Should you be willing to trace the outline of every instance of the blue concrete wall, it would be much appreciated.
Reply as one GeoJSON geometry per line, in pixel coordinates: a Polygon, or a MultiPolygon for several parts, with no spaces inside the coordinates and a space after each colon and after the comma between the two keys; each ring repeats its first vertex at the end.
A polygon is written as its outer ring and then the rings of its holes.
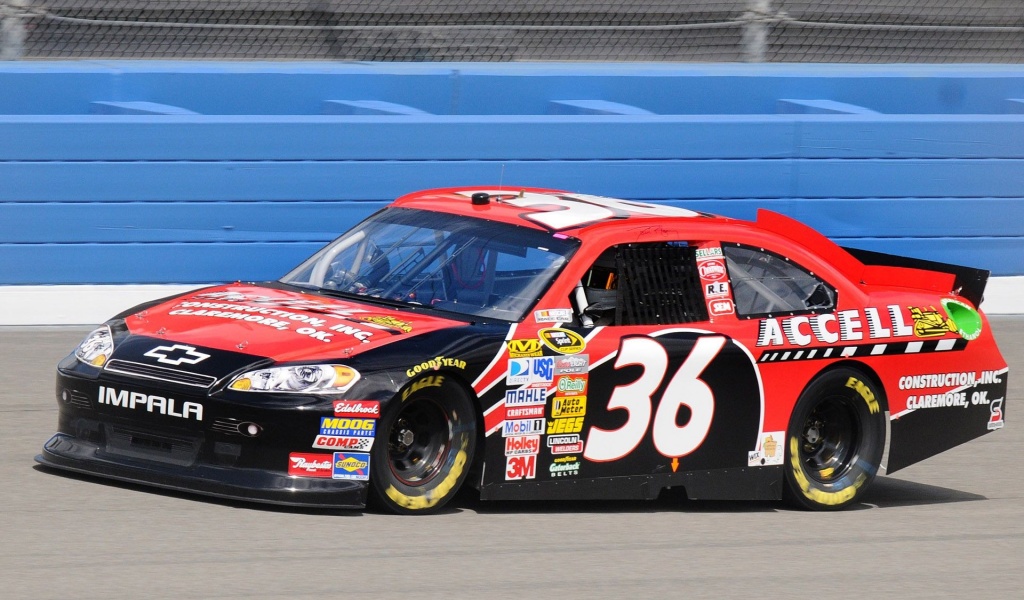
{"type": "Polygon", "coordinates": [[[95,283],[179,283],[276,278],[353,223],[402,193],[430,187],[457,185],[532,185],[665,203],[750,219],[761,206],[796,217],[845,245],[987,268],[1000,275],[1024,274],[1024,66],[627,65],[407,64],[62,62],[58,63],[0,63],[0,284],[95,283]]]}

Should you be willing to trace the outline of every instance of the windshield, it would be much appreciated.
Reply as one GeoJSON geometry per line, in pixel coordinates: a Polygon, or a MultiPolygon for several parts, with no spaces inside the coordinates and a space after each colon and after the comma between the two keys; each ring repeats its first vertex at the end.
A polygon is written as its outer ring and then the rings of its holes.
{"type": "Polygon", "coordinates": [[[528,228],[468,217],[410,209],[388,208],[372,216],[326,247],[280,280],[284,283],[445,310],[471,316],[517,321],[533,306],[578,246],[574,239],[528,228]]]}

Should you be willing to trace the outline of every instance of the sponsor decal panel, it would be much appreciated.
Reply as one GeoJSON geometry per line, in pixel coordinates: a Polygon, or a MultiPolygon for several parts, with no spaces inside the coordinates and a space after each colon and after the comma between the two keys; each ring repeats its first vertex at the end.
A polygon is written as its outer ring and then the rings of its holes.
{"type": "Polygon", "coordinates": [[[510,358],[517,358],[538,357],[543,355],[543,347],[539,339],[514,339],[507,342],[510,358]]]}
{"type": "Polygon", "coordinates": [[[442,368],[465,369],[466,365],[465,360],[442,356],[437,356],[408,369],[406,375],[411,378],[425,372],[440,370],[442,368]]]}
{"type": "Polygon", "coordinates": [[[565,355],[554,358],[554,375],[575,374],[580,374],[587,373],[589,368],[589,354],[576,354],[574,355],[565,355]]]}
{"type": "Polygon", "coordinates": [[[326,435],[319,435],[314,439],[313,447],[318,448],[334,450],[368,451],[372,448],[374,437],[333,436],[326,435]]]}
{"type": "Polygon", "coordinates": [[[577,354],[581,352],[585,349],[586,345],[585,339],[575,332],[569,330],[556,328],[547,328],[539,330],[538,334],[539,338],[546,346],[555,351],[562,354],[577,354]]]}
{"type": "Polygon", "coordinates": [[[588,379],[588,375],[561,375],[555,381],[555,396],[585,396],[587,392],[588,379]]]}
{"type": "Polygon", "coordinates": [[[729,296],[730,292],[729,282],[725,281],[714,281],[716,282],[705,283],[704,286],[705,298],[709,299],[729,296]]]}
{"type": "Polygon", "coordinates": [[[548,436],[545,442],[552,455],[573,454],[583,453],[584,448],[584,443],[578,434],[572,434],[568,435],[558,435],[548,436]]]}
{"type": "Polygon", "coordinates": [[[552,412],[551,414],[553,418],[572,417],[581,417],[585,415],[586,411],[586,396],[567,396],[563,397],[557,397],[553,399],[552,406],[552,412]]]}
{"type": "Polygon", "coordinates": [[[785,439],[785,432],[777,431],[779,432],[769,432],[760,434],[757,449],[748,452],[748,466],[752,467],[757,466],[782,465],[784,456],[783,447],[781,441],[785,439]]]}
{"type": "Polygon", "coordinates": [[[554,373],[554,359],[550,357],[534,357],[528,358],[509,359],[508,364],[508,372],[506,378],[506,385],[522,385],[551,384],[554,373]]]}
{"type": "Polygon", "coordinates": [[[320,428],[320,435],[351,437],[374,437],[377,419],[365,418],[322,417],[320,428]]]}
{"type": "Polygon", "coordinates": [[[732,300],[727,298],[721,299],[712,299],[708,301],[708,308],[710,316],[721,316],[729,314],[734,314],[735,310],[732,300]]]}
{"type": "Polygon", "coordinates": [[[575,476],[579,474],[580,462],[579,456],[574,455],[570,456],[557,456],[549,466],[549,475],[552,477],[560,477],[575,476]]]}
{"type": "MultiPolygon", "coordinates": [[[[978,372],[973,371],[912,375],[901,377],[897,383],[900,390],[933,390],[933,393],[912,394],[907,397],[906,404],[907,410],[915,410],[956,407],[965,408],[987,404],[993,412],[992,403],[997,402],[1001,403],[1002,399],[995,400],[988,398],[988,390],[973,389],[983,385],[998,385],[1003,383],[1002,371],[987,370],[978,372]]],[[[1001,423],[1001,404],[999,411],[1001,423]]]]}
{"type": "Polygon", "coordinates": [[[505,456],[528,454],[538,454],[540,450],[540,435],[533,435],[531,436],[514,436],[505,438],[505,456]]]}
{"type": "Polygon", "coordinates": [[[716,258],[711,258],[701,261],[698,265],[698,270],[700,278],[710,282],[725,279],[727,274],[724,261],[716,258]]]}
{"type": "Polygon", "coordinates": [[[540,418],[534,419],[512,420],[503,421],[502,433],[503,437],[531,435],[543,435],[545,432],[545,419],[540,418]]]}
{"type": "Polygon", "coordinates": [[[701,261],[715,259],[724,257],[720,246],[714,245],[696,249],[695,257],[697,261],[701,261]]]}
{"type": "Polygon", "coordinates": [[[382,315],[366,315],[357,317],[359,320],[381,326],[386,328],[399,330],[405,333],[410,333],[413,329],[411,324],[392,316],[382,315]]]}
{"type": "Polygon", "coordinates": [[[537,417],[544,417],[545,413],[545,405],[535,405],[533,406],[511,407],[512,408],[506,407],[505,416],[506,419],[521,419],[537,417]]]}
{"type": "Polygon", "coordinates": [[[332,478],[333,462],[333,454],[305,453],[289,453],[288,472],[290,476],[332,478]]]}
{"type": "Polygon", "coordinates": [[[534,315],[535,321],[539,323],[564,322],[570,322],[573,318],[573,313],[572,309],[566,308],[559,308],[555,309],[546,309],[534,311],[534,315]]]}
{"type": "Polygon", "coordinates": [[[987,424],[987,429],[993,431],[1002,428],[1004,424],[1002,407],[1003,401],[1003,397],[990,402],[990,418],[987,424]]]}
{"type": "Polygon", "coordinates": [[[379,418],[380,414],[380,404],[378,401],[366,400],[339,400],[333,402],[334,411],[334,415],[338,417],[354,417],[379,418]]]}
{"type": "Polygon", "coordinates": [[[584,417],[571,417],[569,418],[555,418],[547,421],[547,434],[564,434],[579,433],[582,429],[584,417]]]}
{"type": "Polygon", "coordinates": [[[756,345],[760,347],[789,345],[805,347],[814,343],[823,344],[832,344],[870,340],[888,340],[894,338],[903,338],[916,335],[913,320],[907,321],[900,305],[888,305],[884,309],[876,308],[853,309],[830,313],[797,316],[786,318],[771,317],[760,321],[756,345]]]}
{"type": "Polygon", "coordinates": [[[365,481],[369,479],[369,472],[370,456],[368,453],[348,452],[335,452],[333,455],[333,462],[332,479],[339,479],[358,480],[365,481]]]}
{"type": "Polygon", "coordinates": [[[180,402],[174,398],[116,389],[111,387],[99,386],[97,400],[98,404],[134,410],[145,410],[146,412],[185,419],[203,420],[203,405],[199,403],[190,401],[180,402]]]}
{"type": "Polygon", "coordinates": [[[515,455],[506,457],[506,466],[505,479],[511,481],[525,479],[535,479],[536,475],[536,471],[537,455],[515,455]]]}
{"type": "Polygon", "coordinates": [[[534,405],[542,405],[546,404],[547,398],[547,390],[544,388],[521,388],[519,389],[507,390],[505,394],[505,403],[506,407],[510,407],[534,405]]]}

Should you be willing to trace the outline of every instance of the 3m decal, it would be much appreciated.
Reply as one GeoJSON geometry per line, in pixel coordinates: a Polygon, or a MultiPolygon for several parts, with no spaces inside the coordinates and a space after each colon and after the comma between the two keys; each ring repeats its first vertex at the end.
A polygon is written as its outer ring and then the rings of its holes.
{"type": "Polygon", "coordinates": [[[542,356],[543,352],[543,347],[539,339],[514,339],[508,341],[509,357],[514,358],[537,357],[542,356]]]}
{"type": "Polygon", "coordinates": [[[333,469],[333,454],[302,453],[289,453],[288,474],[291,476],[314,477],[323,478],[331,478],[333,469]]]}
{"type": "Polygon", "coordinates": [[[99,385],[97,400],[98,404],[130,409],[144,409],[148,412],[185,419],[203,420],[203,407],[200,403],[185,401],[179,404],[177,400],[173,398],[115,389],[99,385]]]}
{"type": "Polygon", "coordinates": [[[537,455],[515,455],[506,458],[506,466],[505,479],[510,481],[514,480],[529,479],[534,479],[536,476],[536,469],[537,455]]]}
{"type": "Polygon", "coordinates": [[[586,343],[583,337],[573,331],[556,328],[546,328],[541,330],[537,333],[540,339],[546,346],[559,353],[564,354],[577,354],[583,351],[586,347],[586,343]]]}
{"type": "Polygon", "coordinates": [[[366,453],[344,452],[335,452],[333,456],[333,464],[332,479],[339,479],[360,480],[365,481],[369,479],[369,471],[370,455],[366,453]]]}
{"type": "Polygon", "coordinates": [[[380,414],[380,404],[378,401],[366,400],[339,400],[333,402],[334,415],[338,417],[356,417],[379,418],[380,414]]]}
{"type": "Polygon", "coordinates": [[[608,410],[624,409],[628,415],[626,422],[618,429],[606,430],[591,425],[584,454],[587,460],[601,462],[618,460],[629,454],[639,445],[650,426],[652,430],[654,444],[659,453],[667,457],[681,457],[693,452],[702,444],[710,429],[715,409],[715,400],[712,390],[700,379],[700,375],[722,349],[727,339],[721,336],[706,336],[698,339],[662,394],[652,423],[652,398],[664,380],[669,362],[667,353],[662,345],[652,338],[642,337],[623,338],[614,368],[621,369],[635,365],[644,368],[642,373],[634,382],[614,388],[608,403],[608,410]],[[680,405],[688,405],[692,417],[681,427],[675,422],[680,405]]]}

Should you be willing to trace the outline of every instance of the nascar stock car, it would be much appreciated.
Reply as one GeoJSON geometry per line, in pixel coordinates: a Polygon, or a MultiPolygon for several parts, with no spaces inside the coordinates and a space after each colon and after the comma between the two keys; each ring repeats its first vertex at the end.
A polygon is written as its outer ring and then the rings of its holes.
{"type": "Polygon", "coordinates": [[[36,460],[46,466],[201,494],[290,505],[362,508],[368,503],[398,513],[435,512],[468,484],[484,499],[655,499],[664,488],[681,488],[694,499],[784,499],[809,509],[836,509],[856,502],[882,468],[890,473],[1003,426],[1008,372],[980,306],[987,271],[840,247],[789,217],[761,210],[755,223],[665,206],[533,188],[512,191],[451,188],[409,194],[369,217],[279,280],[204,288],[130,309],[95,330],[57,368],[58,429],[36,460]]]}

